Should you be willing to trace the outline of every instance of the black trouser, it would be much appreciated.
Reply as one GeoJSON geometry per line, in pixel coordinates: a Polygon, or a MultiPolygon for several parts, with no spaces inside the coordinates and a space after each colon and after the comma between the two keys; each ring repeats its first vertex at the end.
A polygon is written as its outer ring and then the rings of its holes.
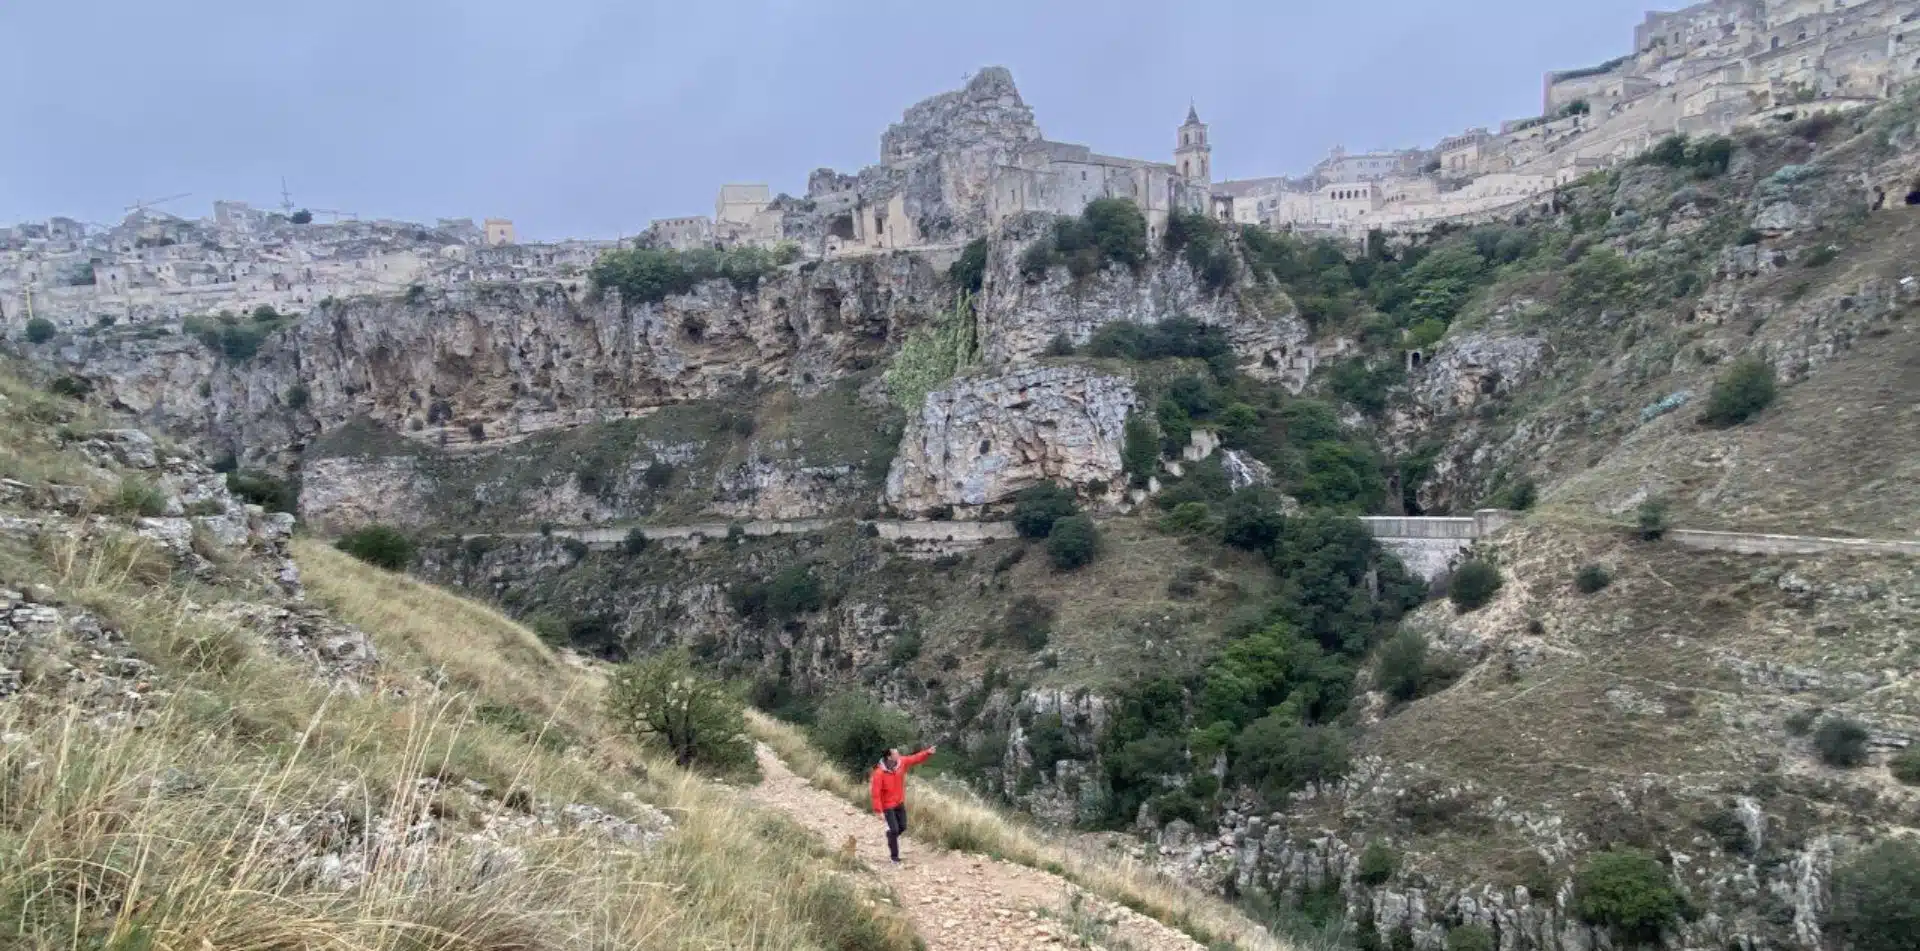
{"type": "Polygon", "coordinates": [[[887,840],[891,861],[899,862],[900,856],[898,844],[900,836],[907,830],[907,820],[904,805],[884,809],[884,817],[887,829],[887,840]]]}

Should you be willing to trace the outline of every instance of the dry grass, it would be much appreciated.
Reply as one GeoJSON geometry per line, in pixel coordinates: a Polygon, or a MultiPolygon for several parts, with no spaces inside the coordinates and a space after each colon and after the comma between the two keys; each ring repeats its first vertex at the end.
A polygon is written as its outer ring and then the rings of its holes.
{"type": "MultiPolygon", "coordinates": [[[[1274,951],[1289,947],[1225,902],[1178,883],[1138,863],[1108,856],[1090,855],[1014,821],[1005,814],[963,792],[921,784],[914,792],[914,821],[947,848],[985,853],[1058,875],[1094,893],[1185,932],[1209,947],[1223,942],[1235,948],[1274,951]]],[[[833,766],[795,727],[756,713],[750,715],[751,730],[796,772],[818,786],[861,806],[867,804],[868,788],[833,766]]]]}
{"type": "MultiPolygon", "coordinates": [[[[528,631],[479,606],[302,541],[296,554],[315,600],[373,635],[384,664],[374,684],[344,690],[267,651],[253,632],[212,620],[203,605],[250,596],[244,584],[183,586],[181,572],[155,571],[152,547],[126,538],[56,541],[34,549],[0,542],[0,577],[10,586],[46,584],[70,610],[91,609],[156,667],[156,703],[137,730],[87,711],[11,701],[0,715],[0,948],[43,951],[610,951],[614,949],[843,948],[905,951],[921,943],[875,881],[842,870],[804,828],[750,805],[735,790],[680,770],[614,735],[598,718],[596,676],[555,659],[528,631]],[[556,807],[581,802],[645,823],[655,807],[673,820],[670,834],[646,847],[569,824],[556,807]]],[[[44,430],[39,401],[10,387],[0,413],[10,471],[43,483],[85,473],[89,467],[44,430]]]]}

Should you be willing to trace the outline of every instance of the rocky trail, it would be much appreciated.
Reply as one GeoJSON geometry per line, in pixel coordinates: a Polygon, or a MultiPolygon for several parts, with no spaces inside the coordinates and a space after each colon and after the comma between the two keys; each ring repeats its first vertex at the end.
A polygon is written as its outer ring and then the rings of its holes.
{"type": "Polygon", "coordinates": [[[975,854],[948,851],[921,842],[911,830],[912,794],[909,790],[910,831],[902,842],[903,865],[893,867],[888,860],[883,826],[879,818],[796,775],[764,745],[757,752],[764,780],[749,793],[756,802],[784,813],[821,836],[830,848],[841,849],[851,838],[858,862],[885,878],[931,951],[1009,951],[1033,948],[1088,947],[1137,951],[1205,951],[1193,938],[1148,917],[1094,895],[1053,874],[975,854]]]}

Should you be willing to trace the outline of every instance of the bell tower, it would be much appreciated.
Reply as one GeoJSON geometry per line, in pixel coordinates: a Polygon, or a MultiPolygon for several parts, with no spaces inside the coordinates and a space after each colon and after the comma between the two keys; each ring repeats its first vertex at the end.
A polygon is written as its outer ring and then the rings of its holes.
{"type": "Polygon", "coordinates": [[[1204,184],[1211,184],[1211,148],[1208,142],[1208,127],[1201,122],[1194,107],[1191,103],[1189,113],[1178,131],[1178,144],[1174,152],[1175,166],[1181,176],[1187,180],[1204,184]]]}

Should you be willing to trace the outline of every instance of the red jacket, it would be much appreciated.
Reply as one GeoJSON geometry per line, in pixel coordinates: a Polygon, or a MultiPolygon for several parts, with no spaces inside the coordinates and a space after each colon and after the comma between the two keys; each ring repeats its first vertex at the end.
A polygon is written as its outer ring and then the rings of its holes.
{"type": "Polygon", "coordinates": [[[873,806],[876,812],[904,805],[904,781],[907,770],[924,762],[931,756],[931,751],[923,751],[918,753],[900,756],[896,769],[889,770],[883,765],[876,765],[872,773],[870,783],[873,806]]]}

